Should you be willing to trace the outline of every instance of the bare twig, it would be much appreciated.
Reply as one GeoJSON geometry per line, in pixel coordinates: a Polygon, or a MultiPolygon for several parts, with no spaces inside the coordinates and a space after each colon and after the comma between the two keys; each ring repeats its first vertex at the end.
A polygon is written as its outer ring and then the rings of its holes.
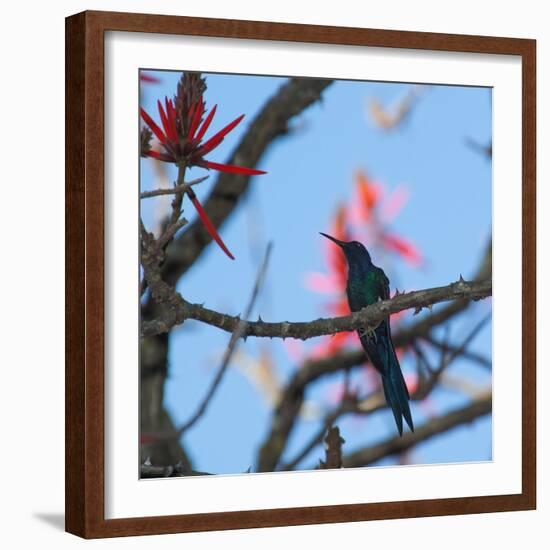
{"type": "MultiPolygon", "coordinates": [[[[464,358],[468,359],[476,363],[485,368],[490,369],[492,368],[492,362],[491,358],[481,354],[468,350],[464,350],[461,354],[464,358]]],[[[453,344],[447,343],[442,342],[430,334],[428,334],[422,338],[424,340],[436,348],[442,350],[446,345],[446,349],[451,352],[455,351],[457,348],[453,344]]]]}
{"type": "Polygon", "coordinates": [[[447,344],[442,345],[441,357],[439,366],[434,370],[430,372],[430,376],[427,380],[419,381],[419,385],[412,399],[419,400],[424,399],[433,389],[440,378],[444,370],[449,366],[451,362],[465,353],[467,347],[492,317],[492,313],[489,313],[478,322],[472,329],[460,345],[451,350],[447,344]]]}
{"type": "Polygon", "coordinates": [[[150,191],[145,191],[140,193],[140,198],[142,199],[165,195],[178,194],[182,194],[189,190],[193,186],[203,182],[210,177],[207,175],[196,179],[176,186],[172,188],[168,188],[158,189],[150,191]]]}
{"type": "Polygon", "coordinates": [[[244,320],[240,320],[234,330],[223,356],[222,361],[216,375],[203,399],[194,414],[178,429],[178,436],[181,436],[195,424],[205,412],[222,380],[225,373],[230,363],[230,361],[240,339],[245,332],[248,323],[247,319],[251,314],[263,283],[266,273],[272,248],[272,243],[268,243],[264,259],[257,273],[255,284],[244,315],[244,320]]]}
{"type": "Polygon", "coordinates": [[[473,150],[483,155],[489,159],[493,158],[492,157],[492,141],[485,145],[481,144],[475,140],[467,136],[466,140],[466,144],[473,150]]]}
{"type": "MultiPolygon", "coordinates": [[[[180,216],[182,207],[184,193],[179,193],[175,194],[171,204],[172,210],[167,227],[176,223],[180,216]]],[[[178,166],[178,171],[177,180],[174,186],[175,188],[180,187],[184,184],[185,175],[186,171],[186,166],[185,162],[181,162],[178,166]]]]}
{"type": "Polygon", "coordinates": [[[178,231],[188,223],[187,219],[181,217],[180,219],[169,225],[158,239],[157,242],[158,247],[164,252],[167,246],[178,231]]]}

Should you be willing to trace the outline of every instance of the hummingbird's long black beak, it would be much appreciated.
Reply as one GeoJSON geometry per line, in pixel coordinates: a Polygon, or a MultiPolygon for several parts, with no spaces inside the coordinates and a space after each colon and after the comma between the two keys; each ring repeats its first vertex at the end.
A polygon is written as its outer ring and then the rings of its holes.
{"type": "Polygon", "coordinates": [[[332,241],[338,245],[343,248],[347,243],[343,241],[341,241],[329,235],[322,232],[320,232],[320,236],[321,235],[332,241]]]}

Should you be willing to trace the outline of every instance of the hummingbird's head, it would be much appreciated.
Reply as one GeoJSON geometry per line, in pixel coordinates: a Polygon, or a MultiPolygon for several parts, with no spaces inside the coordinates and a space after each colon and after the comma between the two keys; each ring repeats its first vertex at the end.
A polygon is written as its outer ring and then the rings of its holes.
{"type": "Polygon", "coordinates": [[[320,234],[338,245],[344,251],[348,265],[357,264],[366,264],[370,265],[372,262],[369,252],[363,244],[357,241],[352,241],[346,242],[335,238],[327,234],[321,232],[320,234]]]}

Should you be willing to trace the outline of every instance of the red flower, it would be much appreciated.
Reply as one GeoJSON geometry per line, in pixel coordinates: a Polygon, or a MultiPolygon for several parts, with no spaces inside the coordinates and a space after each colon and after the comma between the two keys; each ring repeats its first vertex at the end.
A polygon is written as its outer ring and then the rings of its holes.
{"type": "Polygon", "coordinates": [[[385,232],[386,233],[381,236],[382,244],[387,250],[395,252],[411,264],[418,267],[422,262],[422,256],[415,246],[407,240],[397,235],[385,232]]]}
{"type": "Polygon", "coordinates": [[[198,199],[193,191],[190,188],[187,192],[201,220],[208,232],[215,241],[230,259],[235,259],[222,240],[219,234],[214,226],[212,222],[204,210],[198,199]]]}
{"type": "Polygon", "coordinates": [[[360,210],[359,214],[363,222],[367,222],[370,221],[374,210],[378,203],[381,195],[381,189],[370,180],[364,172],[360,170],[356,172],[356,188],[358,203],[360,210]]]}
{"type": "MultiPolygon", "coordinates": [[[[204,79],[195,73],[185,73],[178,84],[177,93],[173,100],[165,97],[164,107],[159,99],[157,105],[162,127],[160,127],[144,109],[140,108],[141,117],[160,142],[164,151],[149,149],[141,153],[160,161],[173,163],[186,167],[197,166],[229,173],[247,175],[260,175],[266,172],[250,168],[217,163],[203,158],[221,144],[226,136],[242,121],[244,114],[234,120],[205,141],[203,139],[212,122],[217,108],[216,104],[205,118],[207,111],[203,96],[206,87],[204,79]]],[[[187,193],[208,233],[230,258],[235,258],[225,245],[212,222],[209,218],[192,189],[188,189],[187,193]]]]}
{"type": "Polygon", "coordinates": [[[144,109],[140,107],[140,112],[143,119],[161,143],[165,152],[151,150],[146,154],[161,161],[179,164],[184,162],[186,167],[197,166],[229,173],[248,175],[260,175],[266,172],[251,168],[218,163],[207,160],[203,158],[221,144],[225,137],[244,119],[244,114],[234,120],[205,141],[203,139],[212,122],[217,108],[216,104],[204,119],[207,111],[203,96],[205,87],[203,79],[187,72],[178,85],[178,93],[173,100],[165,98],[164,107],[159,99],[157,103],[162,129],[144,109]]]}
{"type": "Polygon", "coordinates": [[[419,250],[408,240],[388,231],[389,224],[397,215],[407,201],[409,196],[404,186],[399,186],[389,195],[382,186],[373,182],[363,171],[357,171],[355,177],[355,195],[349,208],[351,225],[359,229],[357,240],[361,240],[361,232],[372,248],[378,248],[382,251],[398,255],[414,267],[422,265],[422,256],[419,250]]]}

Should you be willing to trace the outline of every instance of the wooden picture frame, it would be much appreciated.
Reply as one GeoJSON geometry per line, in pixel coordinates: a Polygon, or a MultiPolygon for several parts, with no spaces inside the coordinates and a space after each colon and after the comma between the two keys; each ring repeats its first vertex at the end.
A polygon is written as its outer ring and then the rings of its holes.
{"type": "Polygon", "coordinates": [[[536,297],[535,96],[536,44],[534,40],[275,23],[90,11],[71,16],[66,21],[66,531],[83,537],[90,538],[356,521],[535,509],[536,504],[536,297]],[[522,296],[523,361],[522,374],[522,490],[519,494],[360,504],[191,514],[187,515],[104,519],[104,444],[105,440],[104,391],[104,103],[104,33],[112,30],[133,33],[151,33],[301,42],[521,56],[522,65],[522,175],[523,179],[522,296]]]}

